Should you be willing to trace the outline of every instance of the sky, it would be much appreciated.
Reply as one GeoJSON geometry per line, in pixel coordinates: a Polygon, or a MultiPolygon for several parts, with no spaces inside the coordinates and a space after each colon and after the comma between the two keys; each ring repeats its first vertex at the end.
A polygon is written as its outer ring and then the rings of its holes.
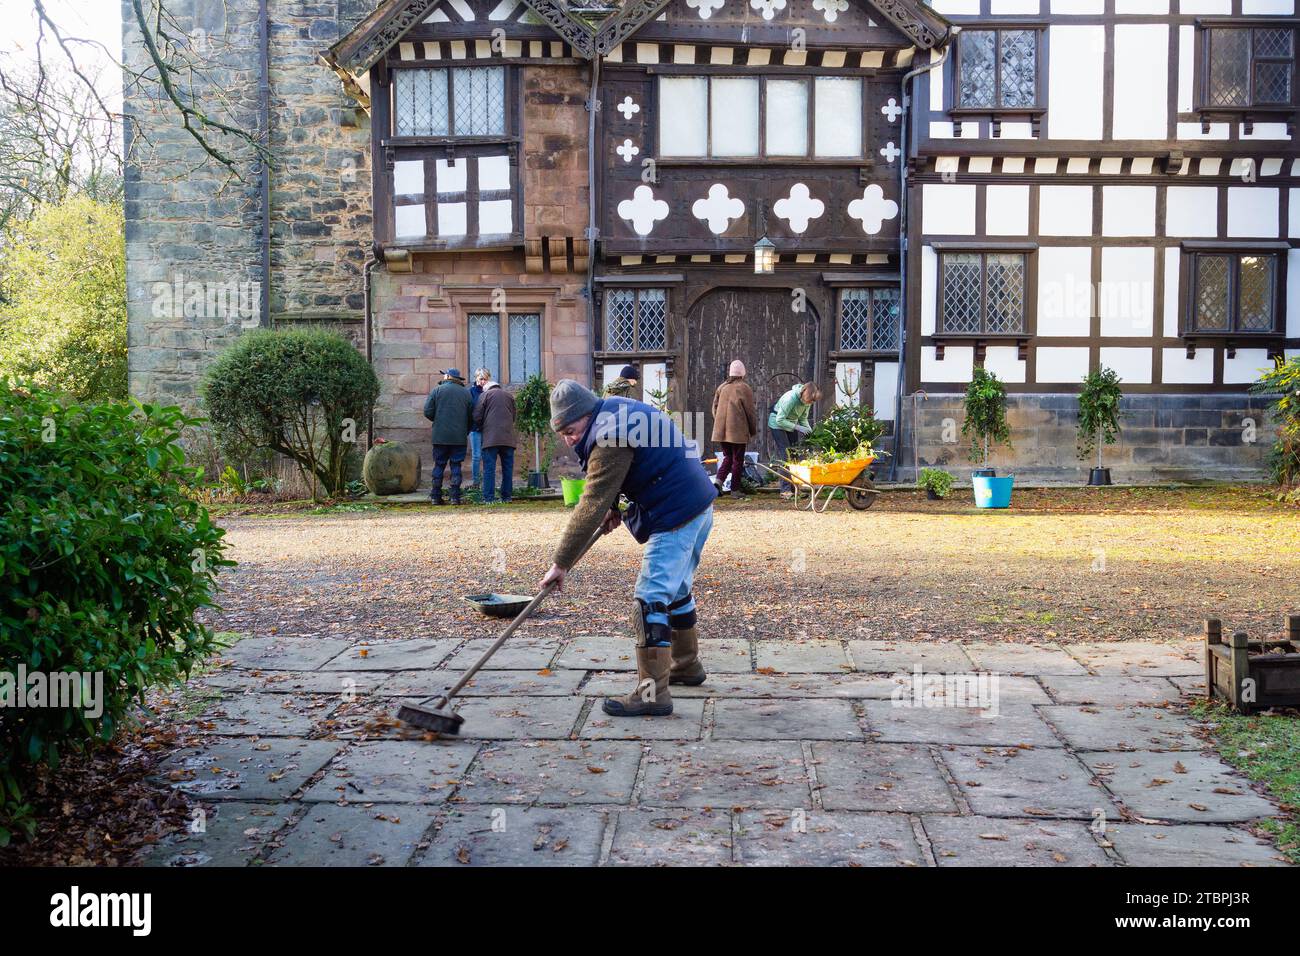
{"type": "MultiPolygon", "coordinates": [[[[96,86],[100,95],[112,109],[119,109],[121,101],[121,80],[117,66],[121,53],[121,0],[43,0],[44,8],[66,37],[77,37],[99,41],[109,52],[96,45],[75,43],[69,45],[87,76],[97,76],[96,86]]],[[[33,0],[0,0],[0,54],[2,60],[16,65],[34,61],[38,26],[33,0]]],[[[47,64],[57,64],[63,69],[67,59],[47,31],[45,46],[47,64]]]]}

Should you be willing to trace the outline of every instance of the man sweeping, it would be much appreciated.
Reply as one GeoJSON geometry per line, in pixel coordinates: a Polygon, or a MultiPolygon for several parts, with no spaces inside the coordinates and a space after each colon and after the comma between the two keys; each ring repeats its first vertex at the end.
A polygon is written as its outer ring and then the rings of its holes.
{"type": "Polygon", "coordinates": [[[583,494],[568,522],[542,587],[554,581],[558,590],[584,544],[600,526],[608,533],[625,521],[635,539],[646,546],[635,588],[631,622],[636,643],[637,685],[629,694],[604,700],[603,711],[614,716],[667,716],[673,712],[669,683],[699,685],[707,677],[699,658],[695,602],[691,592],[693,577],[712,526],[715,489],[694,448],[668,416],[647,403],[619,397],[600,398],[577,382],[568,379],[559,381],[551,393],[551,425],[569,447],[574,449],[587,477],[583,494]],[[631,502],[625,516],[617,508],[620,492],[631,502]]]}

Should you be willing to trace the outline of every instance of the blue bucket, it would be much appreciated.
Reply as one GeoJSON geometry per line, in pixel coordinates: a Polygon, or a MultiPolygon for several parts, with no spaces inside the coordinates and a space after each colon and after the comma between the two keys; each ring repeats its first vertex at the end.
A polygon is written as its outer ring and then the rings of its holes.
{"type": "Polygon", "coordinates": [[[979,476],[973,476],[972,480],[975,504],[980,508],[1006,508],[1010,506],[1014,476],[997,477],[979,476]]]}

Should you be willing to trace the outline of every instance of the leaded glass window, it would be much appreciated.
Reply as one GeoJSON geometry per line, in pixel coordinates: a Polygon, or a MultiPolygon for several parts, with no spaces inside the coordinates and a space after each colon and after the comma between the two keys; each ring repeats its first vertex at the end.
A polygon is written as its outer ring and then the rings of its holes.
{"type": "Polygon", "coordinates": [[[900,332],[899,292],[896,287],[846,288],[840,293],[840,340],[839,347],[841,351],[897,351],[900,332]]]}
{"type": "Polygon", "coordinates": [[[605,350],[612,352],[662,351],[667,348],[667,301],[666,290],[659,288],[632,289],[614,288],[605,292],[605,350]]]}
{"type": "Polygon", "coordinates": [[[1292,105],[1293,98],[1295,65],[1295,30],[1286,28],[1270,28],[1256,29],[1215,27],[1208,30],[1206,36],[1208,49],[1207,66],[1206,105],[1210,108],[1242,108],[1292,105]]]}
{"type": "Polygon", "coordinates": [[[529,377],[541,373],[541,316],[536,313],[527,313],[519,314],[511,313],[508,320],[509,336],[509,384],[523,385],[529,377]]]}
{"type": "Polygon", "coordinates": [[[971,109],[1033,109],[1038,107],[1038,46],[1040,30],[965,30],[959,35],[956,107],[971,109]]]}
{"type": "Polygon", "coordinates": [[[1190,331],[1213,333],[1271,333],[1277,330],[1278,302],[1277,277],[1278,256],[1270,254],[1216,252],[1192,254],[1190,331]]]}
{"type": "Polygon", "coordinates": [[[499,381],[500,369],[500,323],[497,313],[471,313],[468,317],[468,333],[469,345],[468,364],[471,369],[487,368],[494,379],[499,381]]]}
{"type": "Polygon", "coordinates": [[[981,335],[1012,334],[1023,333],[1025,326],[1025,292],[1026,258],[1023,253],[962,252],[943,254],[941,258],[942,279],[940,301],[942,316],[941,329],[944,334],[981,335]]]}
{"type": "Polygon", "coordinates": [[[506,134],[505,85],[505,67],[403,68],[394,71],[393,90],[393,129],[396,136],[502,136],[506,134]]]}

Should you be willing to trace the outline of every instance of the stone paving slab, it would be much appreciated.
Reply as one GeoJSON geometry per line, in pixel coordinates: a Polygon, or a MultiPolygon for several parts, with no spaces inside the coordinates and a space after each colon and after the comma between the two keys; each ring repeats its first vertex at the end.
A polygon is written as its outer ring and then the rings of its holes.
{"type": "Polygon", "coordinates": [[[440,803],[446,800],[463,775],[478,749],[478,745],[445,740],[417,741],[369,741],[356,744],[337,756],[326,769],[325,776],[306,791],[301,799],[309,802],[396,803],[440,803]]]}
{"type": "MultiPolygon", "coordinates": [[[[526,670],[537,671],[549,667],[562,642],[555,640],[525,637],[514,635],[494,654],[484,666],[483,670],[526,670]]],[[[447,669],[462,670],[471,667],[494,642],[496,638],[476,638],[468,641],[447,660],[447,669]]]]}
{"type": "Polygon", "coordinates": [[[465,699],[455,709],[465,720],[459,731],[462,738],[487,739],[564,739],[569,737],[584,705],[584,699],[579,697],[479,697],[465,699]]]}
{"type": "Polygon", "coordinates": [[[330,760],[343,746],[343,742],[322,740],[272,739],[257,741],[246,738],[224,739],[214,738],[214,742],[202,750],[186,749],[170,757],[161,764],[158,780],[185,792],[213,799],[242,800],[286,800],[330,760]]]}
{"type": "Polygon", "coordinates": [[[749,674],[752,670],[751,644],[748,640],[727,638],[719,639],[700,638],[699,649],[702,662],[710,675],[732,675],[749,674]]]}
{"type": "Polygon", "coordinates": [[[248,690],[260,693],[285,694],[331,694],[343,697],[350,694],[359,696],[373,692],[393,675],[384,672],[342,671],[268,671],[254,675],[245,670],[229,669],[201,677],[202,684],[211,688],[241,692],[248,690]]]}
{"type": "Polygon", "coordinates": [[[456,794],[456,801],[479,804],[519,804],[542,803],[569,804],[629,804],[643,750],[641,742],[616,740],[585,741],[535,741],[494,743],[483,746],[456,794]]]}
{"type": "Polygon", "coordinates": [[[1198,725],[1176,712],[1156,707],[1083,706],[1049,706],[1039,708],[1039,713],[1059,731],[1072,749],[1088,751],[1109,750],[1140,750],[1144,751],[1175,750],[1198,751],[1205,748],[1205,742],[1193,733],[1198,725]]]}
{"type": "Polygon", "coordinates": [[[1047,747],[1060,747],[1061,743],[1032,707],[1003,705],[994,716],[983,716],[987,712],[970,708],[938,707],[896,707],[893,701],[864,701],[869,729],[875,739],[884,742],[932,743],[1007,746],[1025,745],[1047,747]]]}
{"type": "Polygon", "coordinates": [[[1045,675],[1039,678],[1058,704],[1092,704],[1108,706],[1118,705],[1157,704],[1179,700],[1180,694],[1174,682],[1191,678],[1135,677],[1112,675],[1061,676],[1045,675]]]}
{"type": "Polygon", "coordinates": [[[963,649],[977,669],[1005,674],[1035,676],[1050,675],[1083,675],[1087,673],[1085,668],[1058,645],[1053,644],[1031,645],[1004,643],[963,644],[963,649]]]}
{"type": "MultiPolygon", "coordinates": [[[[569,670],[549,670],[544,673],[532,670],[480,670],[469,683],[458,693],[458,697],[501,696],[568,696],[575,693],[584,676],[583,671],[569,670]]],[[[395,674],[377,689],[378,696],[411,696],[424,698],[444,693],[459,680],[462,671],[406,671],[395,674]]]]}
{"type": "Polygon", "coordinates": [[[1116,824],[1107,827],[1106,836],[1127,865],[1138,867],[1163,867],[1286,866],[1287,862],[1270,842],[1256,838],[1244,829],[1191,825],[1154,826],[1137,824],[1116,824]]]}
{"type": "MultiPolygon", "coordinates": [[[[626,718],[612,717],[604,713],[599,700],[594,701],[579,737],[586,739],[698,740],[702,732],[704,701],[699,699],[673,699],[673,714],[667,717],[647,718],[626,718]]],[[[623,693],[630,689],[624,677],[623,693]]]]}
{"type": "Polygon", "coordinates": [[[1092,783],[1092,774],[1068,751],[1056,749],[1034,749],[978,747],[944,747],[939,752],[971,809],[976,814],[994,817],[1027,817],[1095,819],[1099,808],[1108,820],[1119,815],[1105,791],[1092,783]]]}
{"type": "Polygon", "coordinates": [[[618,811],[609,863],[613,865],[654,866],[694,866],[727,865],[731,863],[733,839],[731,813],[725,809],[631,809],[618,811]]]}
{"type": "Polygon", "coordinates": [[[1254,792],[1245,778],[1231,773],[1216,756],[1184,752],[1145,753],[1139,752],[1090,752],[1079,755],[1115,796],[1140,817],[1190,823],[1217,823],[1240,822],[1277,815],[1277,808],[1254,792]]]}
{"type": "Polygon", "coordinates": [[[454,639],[421,639],[367,642],[355,644],[324,664],[320,669],[328,671],[358,671],[381,670],[389,671],[433,669],[445,660],[460,643],[454,639]]]}
{"type": "Polygon", "coordinates": [[[757,669],[763,672],[786,673],[845,673],[852,670],[842,643],[837,641],[815,639],[798,642],[788,641],[754,641],[754,655],[757,669]]]}
{"type": "MultiPolygon", "coordinates": [[[[696,686],[671,685],[671,693],[675,701],[680,698],[793,699],[816,698],[839,699],[888,699],[898,684],[888,677],[874,675],[719,673],[710,671],[704,684],[696,686]]],[[[588,696],[607,696],[624,693],[632,686],[626,673],[592,673],[581,691],[588,696]]]]}
{"type": "Polygon", "coordinates": [[[226,736],[299,737],[311,735],[340,703],[339,697],[277,695],[252,693],[227,696],[205,708],[197,727],[200,732],[226,736]]]}
{"type": "Polygon", "coordinates": [[[894,685],[899,699],[935,706],[961,707],[980,700],[986,689],[992,706],[1049,704],[1053,702],[1036,678],[988,672],[972,672],[958,674],[940,674],[936,672],[923,672],[919,682],[913,674],[898,674],[883,678],[894,685]]]}
{"type": "Polygon", "coordinates": [[[1125,642],[1121,643],[1084,643],[1067,645],[1068,652],[1095,673],[1131,676],[1167,676],[1203,674],[1204,664],[1200,657],[1187,657],[1185,644],[1173,645],[1155,642],[1125,642]]]}
{"type": "Polygon", "coordinates": [[[1168,678],[1182,695],[1192,695],[1204,697],[1207,691],[1206,680],[1202,673],[1196,676],[1176,676],[1168,678]]]}
{"type": "Polygon", "coordinates": [[[582,670],[613,671],[636,671],[633,641],[630,637],[593,637],[577,637],[561,650],[552,667],[582,670]]]}
{"type": "Polygon", "coordinates": [[[762,740],[863,740],[863,729],[851,701],[814,699],[798,700],[731,700],[718,700],[715,705],[713,739],[762,740]]]}
{"type": "Polygon", "coordinates": [[[599,862],[603,837],[611,811],[595,807],[474,807],[450,810],[430,845],[418,861],[418,866],[484,866],[495,867],[594,866],[599,862]]]}
{"type": "Polygon", "coordinates": [[[914,744],[815,742],[811,746],[813,757],[812,762],[823,806],[828,810],[935,812],[956,812],[958,807],[947,784],[928,747],[914,744]]]}
{"type": "Polygon", "coordinates": [[[308,804],[300,820],[280,838],[281,845],[272,850],[267,860],[272,865],[328,867],[369,866],[402,866],[409,860],[425,833],[436,820],[436,808],[411,804],[338,806],[334,804],[308,804]]]}
{"type": "Polygon", "coordinates": [[[349,647],[352,643],[346,639],[324,638],[302,639],[273,637],[245,638],[223,652],[219,657],[233,662],[236,667],[244,669],[301,671],[317,669],[349,647]]]}
{"type": "Polygon", "coordinates": [[[977,669],[960,644],[950,642],[862,641],[849,641],[849,649],[856,671],[893,674],[898,673],[911,674],[919,664],[922,672],[941,673],[966,673],[977,669]]]}
{"type": "Polygon", "coordinates": [[[738,863],[759,866],[914,866],[925,865],[908,817],[895,814],[866,814],[769,810],[743,812],[736,817],[734,857],[738,863]]]}
{"type": "Polygon", "coordinates": [[[789,808],[811,807],[811,795],[801,747],[798,742],[763,742],[711,741],[685,744],[653,743],[645,756],[640,802],[647,806],[789,808]]]}
{"type": "Polygon", "coordinates": [[[921,818],[924,830],[931,843],[936,862],[941,867],[953,866],[1012,867],[1035,866],[1109,866],[1115,864],[1093,838],[1086,824],[1076,821],[1030,821],[978,816],[948,816],[926,815],[921,818]]]}
{"type": "Polygon", "coordinates": [[[182,831],[167,838],[152,849],[143,861],[143,865],[151,867],[195,867],[199,866],[238,867],[247,865],[286,822],[297,805],[286,803],[250,803],[229,801],[219,803],[205,815],[203,832],[182,831]]]}

